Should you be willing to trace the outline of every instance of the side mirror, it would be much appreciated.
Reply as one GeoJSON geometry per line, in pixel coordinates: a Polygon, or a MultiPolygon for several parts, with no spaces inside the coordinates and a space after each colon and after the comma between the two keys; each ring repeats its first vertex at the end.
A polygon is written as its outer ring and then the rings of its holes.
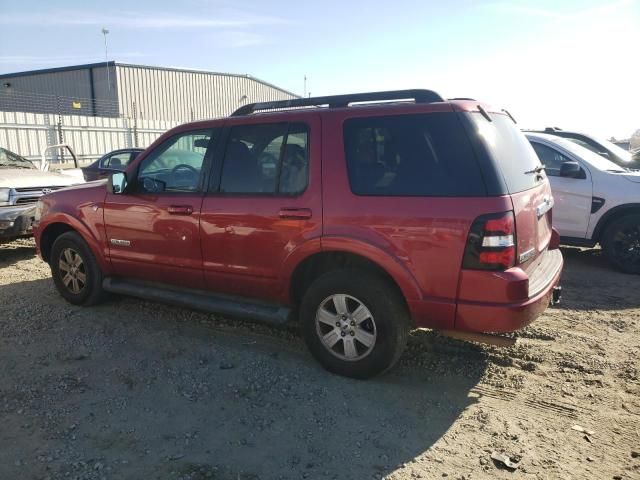
{"type": "Polygon", "coordinates": [[[127,185],[127,176],[125,172],[117,172],[112,174],[108,177],[107,186],[107,191],[112,194],[122,194],[125,192],[127,185]]]}
{"type": "Polygon", "coordinates": [[[580,166],[578,162],[573,161],[569,161],[561,164],[559,175],[560,177],[573,178],[587,178],[585,173],[580,166]]]}

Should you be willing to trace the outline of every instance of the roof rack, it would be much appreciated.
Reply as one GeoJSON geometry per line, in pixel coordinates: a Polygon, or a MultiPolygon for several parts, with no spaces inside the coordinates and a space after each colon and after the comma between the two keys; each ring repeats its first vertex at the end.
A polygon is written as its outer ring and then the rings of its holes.
{"type": "Polygon", "coordinates": [[[426,103],[441,102],[445,100],[438,94],[430,90],[418,89],[407,90],[385,91],[340,95],[302,98],[279,101],[273,101],[253,103],[242,106],[232,113],[231,116],[243,116],[263,110],[288,109],[302,107],[317,107],[326,105],[330,108],[337,108],[346,107],[353,103],[366,102],[387,101],[412,99],[417,103],[426,103]]]}

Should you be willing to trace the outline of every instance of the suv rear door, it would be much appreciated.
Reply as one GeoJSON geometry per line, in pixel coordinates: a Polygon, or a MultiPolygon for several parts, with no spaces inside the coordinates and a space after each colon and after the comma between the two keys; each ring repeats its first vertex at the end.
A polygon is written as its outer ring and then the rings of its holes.
{"type": "Polygon", "coordinates": [[[262,116],[230,118],[226,122],[224,140],[216,151],[212,179],[208,193],[203,202],[201,224],[203,263],[206,288],[218,292],[254,298],[287,298],[283,278],[283,265],[290,255],[298,254],[297,248],[304,243],[320,242],[322,230],[322,204],[320,184],[320,120],[318,114],[306,113],[290,115],[291,120],[274,119],[269,121],[262,116]]]}

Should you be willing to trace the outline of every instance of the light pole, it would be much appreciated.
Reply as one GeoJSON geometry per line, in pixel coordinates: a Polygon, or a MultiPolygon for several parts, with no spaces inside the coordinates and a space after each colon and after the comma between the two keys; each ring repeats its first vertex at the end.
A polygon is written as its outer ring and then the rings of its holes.
{"type": "Polygon", "coordinates": [[[104,37],[105,53],[105,62],[107,74],[108,91],[110,95],[111,86],[110,83],[110,75],[108,61],[108,53],[107,38],[107,34],[109,34],[109,30],[105,27],[102,28],[102,33],[104,37]]]}

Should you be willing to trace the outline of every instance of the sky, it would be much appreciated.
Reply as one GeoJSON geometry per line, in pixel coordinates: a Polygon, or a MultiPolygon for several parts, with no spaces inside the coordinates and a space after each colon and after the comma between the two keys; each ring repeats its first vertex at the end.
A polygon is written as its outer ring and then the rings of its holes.
{"type": "Polygon", "coordinates": [[[140,64],[191,68],[223,72],[249,74],[301,95],[307,75],[307,94],[320,95],[407,88],[429,88],[446,97],[472,97],[510,111],[523,128],[558,127],[585,131],[604,137],[627,138],[640,127],[640,0],[487,1],[379,0],[268,1],[248,0],[112,0],[108,1],[51,0],[0,0],[0,73],[105,61],[103,27],[108,28],[108,60],[140,64]]]}

